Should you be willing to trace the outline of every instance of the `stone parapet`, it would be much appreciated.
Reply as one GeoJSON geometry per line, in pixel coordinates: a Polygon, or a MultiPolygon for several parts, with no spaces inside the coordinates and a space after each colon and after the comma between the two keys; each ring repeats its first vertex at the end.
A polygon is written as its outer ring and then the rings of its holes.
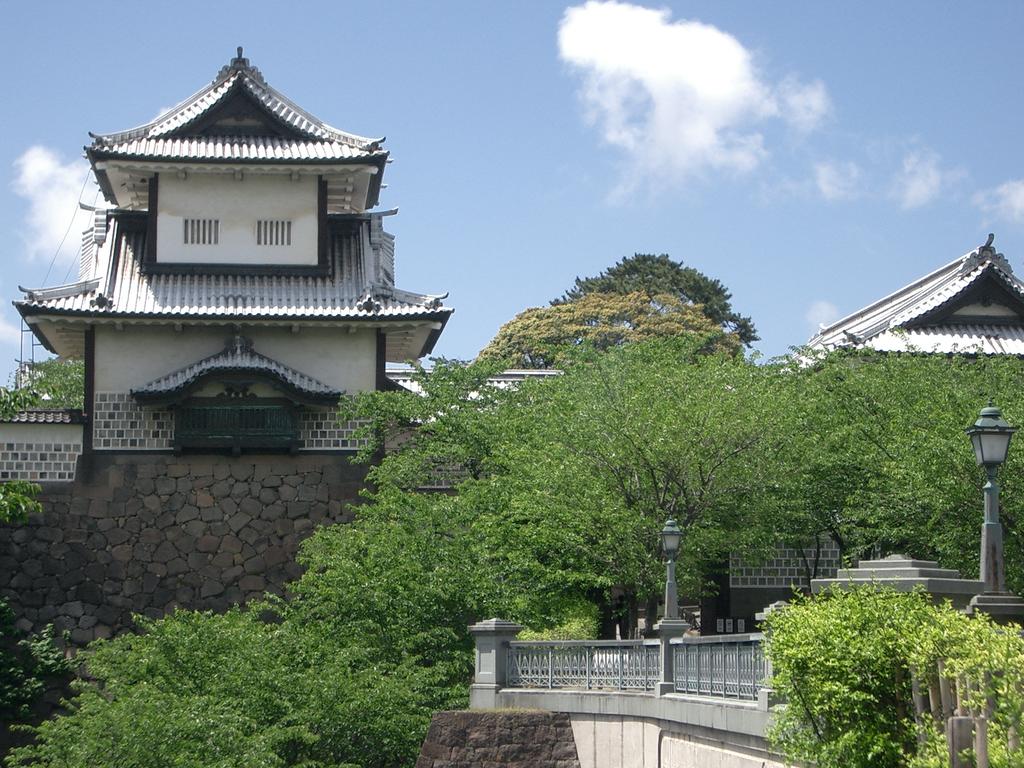
{"type": "Polygon", "coordinates": [[[452,711],[435,713],[415,768],[480,768],[484,766],[501,766],[505,768],[580,768],[571,722],[568,714],[538,711],[452,711]]]}

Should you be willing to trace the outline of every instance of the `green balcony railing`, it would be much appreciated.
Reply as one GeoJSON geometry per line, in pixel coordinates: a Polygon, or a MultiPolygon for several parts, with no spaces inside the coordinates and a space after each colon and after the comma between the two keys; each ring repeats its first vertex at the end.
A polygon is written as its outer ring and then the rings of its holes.
{"type": "Polygon", "coordinates": [[[178,449],[201,448],[230,448],[234,452],[259,449],[285,449],[292,450],[297,446],[298,436],[297,418],[294,409],[289,406],[277,404],[213,405],[201,405],[192,404],[179,406],[175,411],[175,445],[178,449]]]}

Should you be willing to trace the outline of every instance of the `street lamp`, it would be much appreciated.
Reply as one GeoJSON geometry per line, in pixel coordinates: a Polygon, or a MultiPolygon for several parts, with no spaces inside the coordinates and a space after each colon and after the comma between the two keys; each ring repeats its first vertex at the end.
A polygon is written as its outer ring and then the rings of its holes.
{"type": "Polygon", "coordinates": [[[987,480],[984,486],[984,520],[982,528],[980,562],[980,576],[985,585],[985,594],[1001,594],[1006,592],[1004,565],[1002,528],[999,519],[999,488],[996,477],[1000,465],[1005,462],[1012,437],[1017,430],[1004,420],[1000,410],[990,401],[989,405],[981,410],[978,420],[966,430],[974,448],[977,464],[985,468],[987,480]]]}
{"type": "Polygon", "coordinates": [[[660,534],[663,550],[666,560],[665,610],[664,619],[678,619],[678,604],[676,580],[676,558],[680,545],[682,533],[674,519],[668,519],[665,524],[660,534]]]}
{"type": "Polygon", "coordinates": [[[666,561],[665,607],[663,620],[653,628],[658,632],[661,679],[655,687],[656,695],[661,696],[675,691],[674,662],[674,649],[671,642],[681,639],[690,625],[679,618],[676,579],[676,557],[679,551],[682,536],[682,532],[673,519],[667,519],[660,534],[662,548],[666,561]]]}

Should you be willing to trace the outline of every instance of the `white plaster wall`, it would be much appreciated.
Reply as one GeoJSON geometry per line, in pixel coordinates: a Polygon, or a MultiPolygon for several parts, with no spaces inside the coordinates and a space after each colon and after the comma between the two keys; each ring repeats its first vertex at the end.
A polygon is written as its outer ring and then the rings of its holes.
{"type": "Polygon", "coordinates": [[[318,261],[317,177],[306,174],[293,181],[288,175],[263,175],[247,174],[237,181],[232,174],[189,174],[185,180],[167,172],[159,176],[157,240],[157,262],[173,263],[315,265],[318,261]],[[219,219],[218,245],[186,245],[183,241],[183,222],[185,218],[219,219]],[[291,246],[275,246],[257,245],[256,222],[261,219],[288,220],[292,222],[291,246]]]}
{"type": "Polygon", "coordinates": [[[52,424],[0,423],[0,443],[16,443],[49,444],[57,443],[72,444],[82,444],[83,428],[81,424],[52,424]]]}
{"type": "MultiPolygon", "coordinates": [[[[96,392],[128,392],[153,380],[221,351],[234,333],[230,327],[186,326],[179,332],[168,326],[125,325],[120,331],[112,326],[101,325],[96,327],[96,392]]],[[[345,328],[300,328],[297,334],[288,328],[241,326],[241,334],[252,340],[256,351],[347,393],[372,390],[376,382],[376,335],[374,329],[358,329],[352,334],[345,328]]]]}

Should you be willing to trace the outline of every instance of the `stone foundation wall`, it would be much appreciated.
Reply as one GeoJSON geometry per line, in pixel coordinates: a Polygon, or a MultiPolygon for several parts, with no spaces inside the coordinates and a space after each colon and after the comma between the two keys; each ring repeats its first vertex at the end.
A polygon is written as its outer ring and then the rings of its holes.
{"type": "Polygon", "coordinates": [[[0,526],[0,595],[9,600],[21,627],[30,632],[52,622],[58,631],[68,631],[74,644],[84,644],[98,637],[108,637],[130,627],[132,613],[157,618],[178,607],[221,611],[269,592],[281,593],[285,583],[301,574],[295,558],[299,544],[318,524],[350,522],[366,470],[350,464],[343,455],[247,456],[96,455],[91,478],[46,486],[41,500],[45,511],[22,526],[0,526]]]}
{"type": "Polygon", "coordinates": [[[580,768],[570,717],[566,714],[541,711],[456,711],[435,713],[415,768],[485,768],[500,766],[504,768],[580,768]]]}

